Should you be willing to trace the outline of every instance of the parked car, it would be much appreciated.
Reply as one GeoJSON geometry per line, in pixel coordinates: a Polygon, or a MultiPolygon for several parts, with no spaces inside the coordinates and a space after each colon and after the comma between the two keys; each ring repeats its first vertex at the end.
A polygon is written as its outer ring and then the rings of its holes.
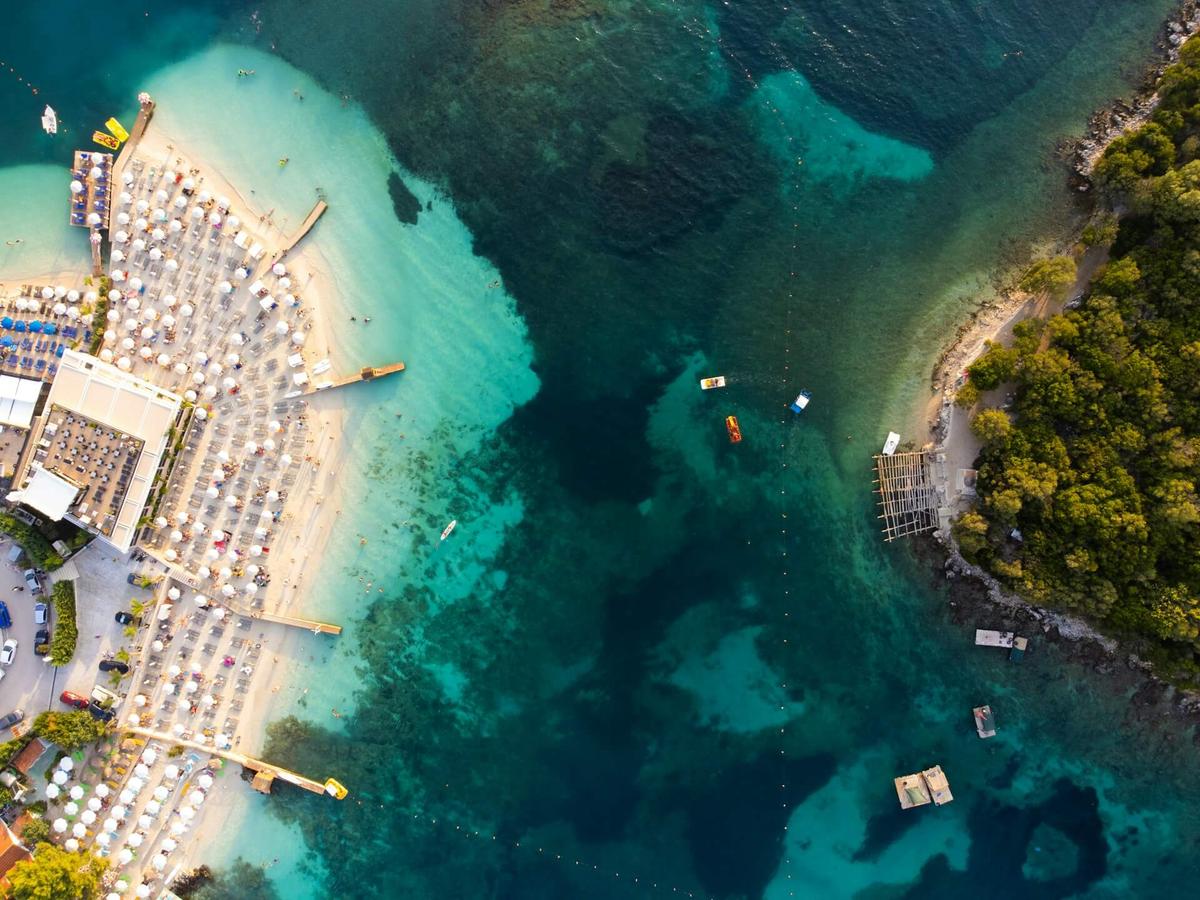
{"type": "Polygon", "coordinates": [[[10,613],[6,603],[0,600],[0,628],[8,629],[12,627],[12,621],[10,613]]]}
{"type": "Polygon", "coordinates": [[[45,603],[39,602],[34,605],[34,623],[37,625],[43,625],[48,622],[49,614],[49,606],[45,603]]]}
{"type": "Polygon", "coordinates": [[[90,714],[95,718],[101,721],[107,722],[112,720],[116,714],[114,710],[106,708],[93,701],[88,704],[87,709],[90,714]]]}
{"type": "Polygon", "coordinates": [[[45,656],[49,654],[51,637],[49,630],[44,628],[36,631],[34,653],[38,656],[45,656]]]}
{"type": "Polygon", "coordinates": [[[89,698],[69,690],[64,690],[60,695],[61,702],[77,709],[87,709],[90,703],[89,698]]]}
{"type": "Polygon", "coordinates": [[[9,639],[4,642],[2,649],[0,647],[0,665],[8,666],[14,662],[18,646],[18,642],[14,639],[9,639]]]}
{"type": "Polygon", "coordinates": [[[133,623],[134,618],[130,613],[123,611],[118,611],[115,615],[116,622],[122,625],[128,625],[133,623]]]}
{"type": "Polygon", "coordinates": [[[41,594],[43,590],[42,584],[37,571],[31,568],[24,571],[24,578],[32,594],[36,596],[41,594]]]}
{"type": "Polygon", "coordinates": [[[0,718],[0,730],[8,729],[22,721],[25,715],[23,709],[18,708],[12,712],[0,718]]]}
{"type": "Polygon", "coordinates": [[[130,668],[128,664],[119,660],[113,659],[105,659],[100,661],[99,666],[100,671],[108,672],[115,671],[123,675],[128,673],[130,668]]]}

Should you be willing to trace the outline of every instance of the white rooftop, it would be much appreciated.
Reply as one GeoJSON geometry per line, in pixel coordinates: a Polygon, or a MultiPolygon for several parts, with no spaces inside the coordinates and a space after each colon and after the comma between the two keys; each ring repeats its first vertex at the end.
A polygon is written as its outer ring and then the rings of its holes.
{"type": "Polygon", "coordinates": [[[23,490],[10,493],[7,498],[12,502],[20,502],[41,512],[54,521],[59,521],[66,515],[79,492],[79,487],[70,481],[44,468],[39,466],[34,468],[32,476],[23,490]]]}
{"type": "Polygon", "coordinates": [[[0,375],[0,424],[29,429],[33,417],[35,405],[42,386],[43,381],[16,377],[9,375],[0,375]]]}
{"type": "Polygon", "coordinates": [[[182,404],[181,397],[84,353],[68,350],[61,359],[47,401],[47,408],[58,406],[75,412],[140,440],[144,445],[110,535],[105,535],[107,540],[122,551],[129,551],[158,467],[166,450],[170,431],[182,404]]]}

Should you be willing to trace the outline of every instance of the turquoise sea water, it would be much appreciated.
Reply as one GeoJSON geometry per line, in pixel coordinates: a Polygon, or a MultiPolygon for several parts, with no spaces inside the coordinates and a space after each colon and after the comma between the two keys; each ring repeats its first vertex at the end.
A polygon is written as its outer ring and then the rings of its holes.
{"type": "MultiPolygon", "coordinates": [[[[334,269],[339,366],[403,357],[409,371],[347,397],[346,523],[313,570],[308,612],[347,623],[342,639],[306,643],[280,708],[301,718],[270,742],[272,756],[311,773],[336,773],[353,791],[343,804],[287,793],[232,802],[212,863],[262,864],[280,896],[543,897],[1168,897],[1187,893],[1197,874],[1200,790],[1189,733],[1135,721],[1125,699],[1042,644],[1019,668],[970,647],[970,636],[948,622],[940,590],[904,548],[881,544],[871,508],[869,454],[926,399],[933,355],[992,275],[1071,223],[1075,208],[1054,148],[1108,98],[1127,91],[1170,3],[1081,0],[853,4],[838,2],[483,3],[466,0],[340,3],[215,5],[91,23],[115,48],[104,71],[27,72],[87,132],[145,87],[161,101],[161,124],[287,220],[298,221],[321,188],[332,205],[314,236],[334,269]],[[901,814],[890,779],[937,761],[948,771],[955,803],[901,814]],[[985,701],[996,707],[1001,733],[989,743],[975,738],[969,709],[985,701]],[[782,405],[805,385],[816,397],[802,421],[782,405]],[[732,383],[724,392],[699,393],[695,379],[721,371],[732,383]],[[747,440],[730,448],[721,420],[738,414],[747,440]],[[461,524],[445,545],[436,536],[451,517],[461,524]]],[[[64,148],[36,135],[0,150],[0,198],[59,204],[50,176],[64,148]]],[[[84,246],[54,215],[18,216],[6,202],[0,229],[20,228],[30,269],[84,246]]],[[[39,105],[13,87],[5,109],[34,123],[39,105]]],[[[24,28],[53,34],[53,19],[29,12],[24,28]]],[[[39,63],[24,45],[6,50],[27,71],[39,63]]]]}

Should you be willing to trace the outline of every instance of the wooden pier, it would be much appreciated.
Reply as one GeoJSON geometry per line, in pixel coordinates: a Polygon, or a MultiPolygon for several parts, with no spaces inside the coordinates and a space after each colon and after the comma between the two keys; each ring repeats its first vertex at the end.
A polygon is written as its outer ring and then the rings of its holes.
{"type": "MultiPolygon", "coordinates": [[[[132,157],[145,132],[154,113],[156,104],[153,100],[145,99],[141,104],[129,137],[122,148],[112,168],[112,183],[117,190],[123,190],[122,176],[125,166],[132,157]]],[[[110,228],[113,210],[110,204],[109,215],[105,217],[104,228],[110,228]]]]}
{"type": "Polygon", "coordinates": [[[316,634],[322,634],[341,635],[343,626],[304,618],[265,612],[254,613],[254,617],[262,620],[301,628],[316,634]]]}
{"type": "Polygon", "coordinates": [[[69,210],[69,223],[74,226],[87,228],[91,230],[97,227],[106,227],[111,210],[114,167],[112,153],[101,153],[107,160],[103,167],[105,178],[100,180],[92,178],[91,173],[94,163],[91,158],[92,151],[75,150],[73,158],[72,180],[78,180],[84,185],[84,191],[77,195],[73,194],[69,210]],[[94,213],[100,214],[101,222],[99,226],[93,226],[88,221],[88,216],[94,213]],[[103,203],[104,209],[99,211],[96,207],[98,201],[103,203]],[[81,209],[76,207],[81,198],[83,205],[81,209]]]}
{"type": "Polygon", "coordinates": [[[283,257],[300,242],[314,226],[328,208],[328,204],[323,200],[319,200],[315,205],[297,231],[279,249],[277,257],[283,257]]]}
{"type": "Polygon", "coordinates": [[[219,749],[199,742],[183,739],[171,734],[137,726],[123,726],[121,730],[152,740],[175,745],[210,755],[214,755],[238,764],[255,773],[253,787],[262,793],[270,793],[271,784],[278,779],[313,793],[331,796],[324,782],[319,782],[292,771],[232,750],[219,749]]]}
{"type": "Polygon", "coordinates": [[[884,520],[883,532],[886,541],[934,530],[939,527],[939,505],[938,494],[932,470],[929,450],[875,456],[876,477],[875,481],[881,512],[878,518],[884,520]]]}
{"type": "Polygon", "coordinates": [[[378,380],[389,375],[405,371],[405,364],[401,361],[380,367],[364,367],[357,373],[329,381],[322,381],[312,385],[305,393],[310,394],[346,386],[352,384],[378,380]]]}

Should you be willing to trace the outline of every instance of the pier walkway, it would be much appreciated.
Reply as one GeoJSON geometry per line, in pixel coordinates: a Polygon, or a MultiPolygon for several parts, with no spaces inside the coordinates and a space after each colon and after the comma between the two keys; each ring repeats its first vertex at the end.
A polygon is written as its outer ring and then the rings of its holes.
{"type": "Polygon", "coordinates": [[[357,373],[332,380],[319,382],[311,386],[304,394],[310,394],[358,383],[378,380],[386,376],[404,371],[406,366],[402,361],[380,367],[364,367],[357,373]]]}
{"type": "MultiPolygon", "coordinates": [[[[122,189],[122,178],[124,167],[132,157],[152,118],[156,104],[152,99],[146,99],[141,105],[129,137],[125,143],[112,167],[111,183],[116,191],[122,189]]],[[[110,228],[111,222],[112,208],[110,204],[109,214],[104,223],[105,229],[110,228]]]]}
{"type": "Polygon", "coordinates": [[[323,200],[319,200],[315,205],[299,228],[279,249],[276,258],[281,258],[297,245],[308,233],[328,208],[328,204],[323,200]]]}
{"type": "Polygon", "coordinates": [[[316,781],[292,771],[232,750],[219,749],[210,745],[183,739],[169,733],[160,732],[138,726],[123,726],[121,730],[152,740],[174,745],[211,755],[215,755],[240,765],[256,773],[254,784],[255,789],[263,793],[270,793],[271,783],[277,778],[314,793],[323,795],[328,794],[325,783],[316,781]]]}

